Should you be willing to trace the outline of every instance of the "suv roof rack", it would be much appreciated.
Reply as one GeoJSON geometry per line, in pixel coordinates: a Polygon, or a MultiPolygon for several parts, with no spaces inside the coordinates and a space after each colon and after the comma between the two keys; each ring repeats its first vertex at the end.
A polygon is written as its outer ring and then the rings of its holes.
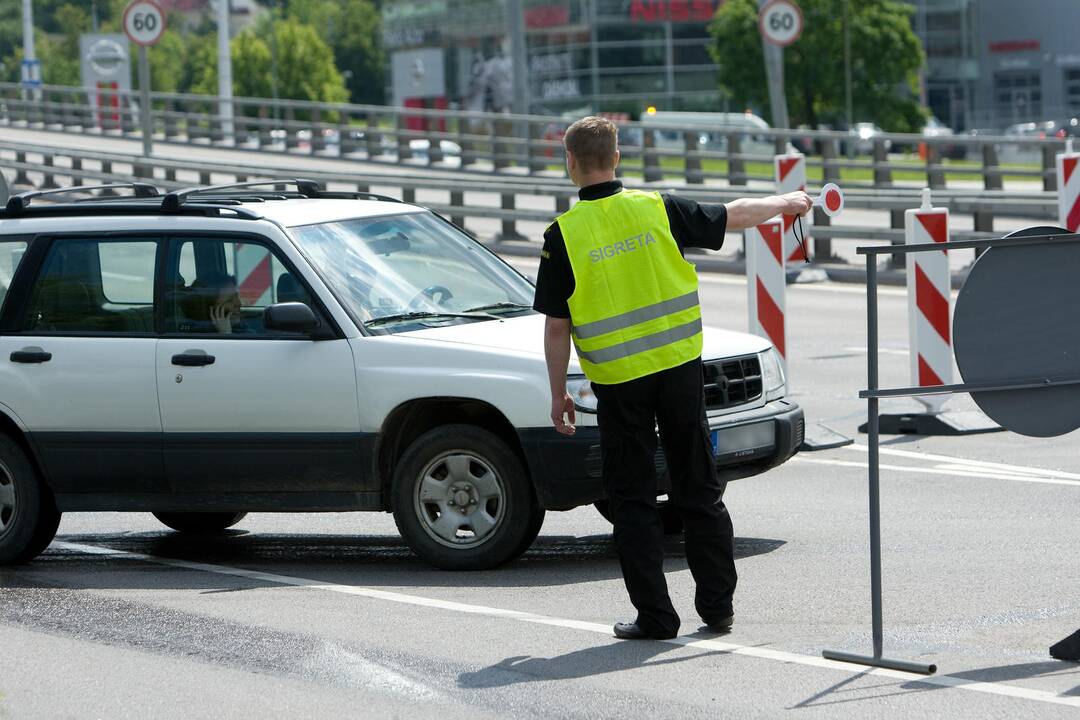
{"type": "Polygon", "coordinates": [[[290,180],[281,179],[273,180],[244,182],[202,187],[195,187],[172,191],[165,195],[160,208],[164,212],[178,212],[181,206],[189,196],[226,190],[273,185],[283,185],[292,184],[296,186],[299,195],[309,198],[319,198],[320,187],[317,181],[306,179],[297,178],[290,180]]]}
{"type": "Polygon", "coordinates": [[[17,215],[26,210],[33,198],[45,196],[77,192],[85,192],[97,190],[128,188],[133,189],[135,198],[145,198],[154,197],[160,194],[158,188],[151,184],[138,182],[127,182],[98,185],[78,185],[52,189],[27,191],[13,196],[8,199],[5,208],[6,214],[10,216],[17,215]]]}

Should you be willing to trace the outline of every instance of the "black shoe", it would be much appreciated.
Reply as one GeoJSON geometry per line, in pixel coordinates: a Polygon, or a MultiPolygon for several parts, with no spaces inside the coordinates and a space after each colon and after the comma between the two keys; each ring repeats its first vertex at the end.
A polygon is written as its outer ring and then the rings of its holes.
{"type": "Polygon", "coordinates": [[[715,633],[722,634],[730,632],[733,625],[734,615],[730,614],[713,622],[707,623],[707,626],[710,631],[715,633]]]}
{"type": "Polygon", "coordinates": [[[673,632],[653,633],[647,631],[643,629],[636,622],[632,623],[616,623],[614,627],[614,634],[617,639],[640,640],[644,640],[648,639],[659,640],[671,639],[677,636],[677,631],[673,632]]]}

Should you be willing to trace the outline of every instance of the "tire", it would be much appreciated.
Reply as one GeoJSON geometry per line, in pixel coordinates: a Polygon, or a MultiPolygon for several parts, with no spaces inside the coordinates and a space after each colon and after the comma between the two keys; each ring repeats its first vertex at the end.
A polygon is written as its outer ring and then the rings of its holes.
{"type": "Polygon", "coordinates": [[[44,550],[55,536],[62,515],[57,511],[51,492],[43,484],[26,454],[14,440],[7,436],[0,436],[0,565],[18,564],[30,561],[44,550]]]}
{"type": "Polygon", "coordinates": [[[520,460],[502,440],[488,431],[469,425],[448,425],[426,432],[409,446],[395,468],[391,493],[391,506],[397,527],[409,547],[425,562],[444,570],[484,570],[494,568],[515,558],[528,549],[538,533],[544,517],[520,460]]]}
{"type": "MultiPolygon", "coordinates": [[[[669,536],[677,535],[683,533],[683,524],[682,519],[676,507],[669,500],[657,501],[657,506],[662,522],[664,535],[669,536]]],[[[606,499],[597,501],[594,505],[601,515],[610,522],[613,522],[609,501],[606,499]]],[[[726,490],[727,480],[721,480],[721,498],[726,490]]]]}
{"type": "Polygon", "coordinates": [[[215,512],[202,513],[198,512],[154,512],[153,515],[166,526],[178,532],[192,534],[211,534],[220,532],[235,525],[243,519],[247,513],[215,512]]]}

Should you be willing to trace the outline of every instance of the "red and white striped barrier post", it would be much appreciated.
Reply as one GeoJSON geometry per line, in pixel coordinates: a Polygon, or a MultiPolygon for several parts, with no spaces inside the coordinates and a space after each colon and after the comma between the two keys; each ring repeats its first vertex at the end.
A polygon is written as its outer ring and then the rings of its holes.
{"type": "MultiPolygon", "coordinates": [[[[951,290],[949,261],[947,251],[912,253],[907,255],[907,276],[910,354],[912,385],[919,387],[938,386],[952,383],[953,356],[951,342],[951,290]]],[[[949,239],[949,216],[947,208],[935,208],[930,205],[930,189],[923,189],[921,208],[905,210],[905,238],[907,244],[946,243],[949,239]]],[[[932,395],[917,398],[932,413],[939,413],[948,396],[932,395]]]]}
{"type": "MultiPolygon", "coordinates": [[[[800,190],[805,190],[807,178],[805,155],[797,153],[774,156],[774,175],[777,195],[800,190]]],[[[791,215],[784,215],[784,256],[787,262],[803,261],[807,259],[794,234],[793,225],[797,216],[791,215]]],[[[809,222],[804,219],[803,228],[809,227],[809,222]]],[[[810,236],[807,232],[803,241],[808,241],[810,236]]]]}
{"type": "Polygon", "coordinates": [[[1080,162],[1080,154],[1073,151],[1072,139],[1070,137],[1066,142],[1065,152],[1058,154],[1056,159],[1060,226],[1073,233],[1080,231],[1080,172],[1078,166],[1080,162]]]}
{"type": "Polygon", "coordinates": [[[271,256],[266,247],[254,244],[236,244],[234,258],[238,290],[244,306],[262,306],[272,304],[272,275],[271,256]]]}
{"type": "Polygon", "coordinates": [[[784,222],[778,218],[745,230],[744,238],[746,259],[749,317],[749,332],[770,340],[780,355],[784,370],[787,376],[785,320],[785,299],[786,285],[783,234],[784,222]]]}

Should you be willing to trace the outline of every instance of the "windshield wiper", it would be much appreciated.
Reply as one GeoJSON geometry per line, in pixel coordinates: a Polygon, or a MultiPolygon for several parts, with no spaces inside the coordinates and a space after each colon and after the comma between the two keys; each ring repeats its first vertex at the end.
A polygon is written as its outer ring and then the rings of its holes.
{"type": "Polygon", "coordinates": [[[480,312],[507,309],[511,309],[522,310],[527,309],[531,310],[533,306],[524,304],[512,302],[498,302],[467,309],[465,312],[480,312]]]}
{"type": "Polygon", "coordinates": [[[446,312],[415,311],[383,316],[368,321],[364,324],[369,327],[384,324],[412,320],[425,319],[448,318],[491,319],[497,319],[497,316],[485,313],[477,312],[446,312]]]}

